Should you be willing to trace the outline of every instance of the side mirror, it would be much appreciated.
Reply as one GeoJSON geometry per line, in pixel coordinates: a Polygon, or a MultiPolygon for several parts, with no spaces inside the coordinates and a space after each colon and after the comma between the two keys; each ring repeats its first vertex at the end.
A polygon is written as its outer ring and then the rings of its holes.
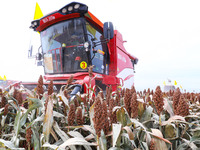
{"type": "Polygon", "coordinates": [[[114,36],[114,31],[112,22],[105,22],[103,27],[103,31],[104,37],[105,38],[109,40],[113,38],[114,36]]]}
{"type": "Polygon", "coordinates": [[[31,45],[29,50],[28,51],[28,58],[31,58],[32,56],[33,45],[31,45]]]}
{"type": "Polygon", "coordinates": [[[41,53],[37,53],[36,56],[36,60],[41,60],[42,58],[42,54],[41,53]]]}

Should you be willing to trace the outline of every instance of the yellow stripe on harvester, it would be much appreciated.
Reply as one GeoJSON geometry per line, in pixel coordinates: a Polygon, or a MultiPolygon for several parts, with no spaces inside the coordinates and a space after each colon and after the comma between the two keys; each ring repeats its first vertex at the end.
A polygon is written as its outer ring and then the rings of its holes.
{"type": "Polygon", "coordinates": [[[102,54],[103,56],[105,53],[105,52],[99,49],[98,48],[98,53],[102,54]]]}

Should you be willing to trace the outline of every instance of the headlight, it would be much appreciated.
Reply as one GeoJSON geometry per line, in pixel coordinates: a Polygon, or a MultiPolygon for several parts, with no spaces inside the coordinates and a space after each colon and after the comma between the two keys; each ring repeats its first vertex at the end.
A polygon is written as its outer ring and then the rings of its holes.
{"type": "Polygon", "coordinates": [[[67,9],[65,8],[63,8],[62,11],[62,13],[67,13],[67,9]]]}
{"type": "Polygon", "coordinates": [[[68,8],[68,11],[72,11],[73,9],[72,5],[71,7],[70,5],[68,8]]]}
{"type": "Polygon", "coordinates": [[[88,48],[89,47],[89,43],[87,42],[84,43],[84,48],[88,48]]]}
{"type": "Polygon", "coordinates": [[[75,4],[74,7],[74,9],[78,9],[80,6],[80,4],[75,4]]]}

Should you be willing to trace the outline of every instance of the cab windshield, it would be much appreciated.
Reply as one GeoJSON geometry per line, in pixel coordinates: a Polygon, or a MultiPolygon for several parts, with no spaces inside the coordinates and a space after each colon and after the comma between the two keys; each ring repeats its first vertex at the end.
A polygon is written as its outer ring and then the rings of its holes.
{"type": "Polygon", "coordinates": [[[80,18],[75,18],[77,19],[68,20],[64,22],[61,22],[52,26],[48,27],[48,28],[41,32],[41,38],[43,54],[44,62],[44,67],[45,73],[70,73],[83,71],[87,71],[86,69],[87,67],[88,59],[84,46],[84,42],[85,42],[83,26],[82,19],[80,18]]]}

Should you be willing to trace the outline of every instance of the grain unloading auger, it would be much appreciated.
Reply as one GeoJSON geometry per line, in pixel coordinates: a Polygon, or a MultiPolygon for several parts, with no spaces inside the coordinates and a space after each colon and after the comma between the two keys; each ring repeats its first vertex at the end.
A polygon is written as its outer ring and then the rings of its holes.
{"type": "MultiPolygon", "coordinates": [[[[67,80],[73,75],[73,84],[76,85],[74,92],[80,91],[85,94],[86,90],[86,87],[89,83],[88,67],[93,66],[92,80],[91,83],[92,87],[96,85],[105,91],[107,86],[112,86],[112,90],[115,91],[119,86],[127,88],[131,88],[134,82],[134,66],[138,63],[138,59],[130,54],[126,51],[123,44],[124,42],[122,36],[118,31],[113,29],[113,24],[110,22],[105,22],[104,24],[98,19],[88,10],[88,6],[84,4],[76,2],[73,2],[56,11],[55,11],[39,19],[31,22],[31,28],[35,31],[40,33],[41,47],[36,56],[38,64],[43,66],[45,75],[44,76],[46,86],[51,79],[58,90],[63,85],[65,85],[67,80]]],[[[32,86],[35,84],[26,83],[22,83],[26,86],[32,86]]],[[[29,51],[29,56],[32,57],[32,48],[29,51]]]]}

